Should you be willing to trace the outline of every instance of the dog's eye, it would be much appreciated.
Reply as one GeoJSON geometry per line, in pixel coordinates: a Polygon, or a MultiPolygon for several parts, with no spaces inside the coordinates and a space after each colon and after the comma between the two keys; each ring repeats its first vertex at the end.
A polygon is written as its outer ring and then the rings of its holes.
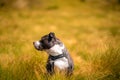
{"type": "Polygon", "coordinates": [[[43,40],[38,41],[41,43],[43,43],[43,40]]]}

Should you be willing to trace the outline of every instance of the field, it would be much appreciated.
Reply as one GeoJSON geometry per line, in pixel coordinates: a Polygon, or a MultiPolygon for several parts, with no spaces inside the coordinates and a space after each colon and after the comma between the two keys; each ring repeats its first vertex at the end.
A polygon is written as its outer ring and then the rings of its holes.
{"type": "Polygon", "coordinates": [[[64,2],[60,0],[56,0],[56,2],[53,0],[52,4],[48,3],[44,4],[41,8],[36,8],[14,9],[10,9],[5,8],[0,10],[0,80],[120,80],[120,13],[119,6],[115,7],[108,6],[102,5],[102,6],[96,2],[97,3],[89,2],[83,2],[86,0],[81,0],[81,2],[77,0],[74,1],[70,0],[71,1],[65,0],[64,2]],[[41,36],[42,36],[49,33],[50,32],[55,32],[56,36],[65,44],[69,51],[73,59],[75,64],[74,73],[71,77],[66,77],[62,74],[55,74],[54,76],[50,76],[46,74],[46,70],[45,68],[46,62],[48,55],[44,52],[40,52],[34,49],[33,45],[33,41],[39,40],[41,36]]]}

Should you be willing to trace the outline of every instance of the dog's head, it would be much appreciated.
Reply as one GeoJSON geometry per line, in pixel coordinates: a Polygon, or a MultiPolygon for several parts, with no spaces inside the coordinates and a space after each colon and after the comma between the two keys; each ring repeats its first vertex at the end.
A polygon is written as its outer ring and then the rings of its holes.
{"type": "Polygon", "coordinates": [[[51,32],[50,33],[44,36],[38,41],[33,42],[34,47],[38,50],[42,51],[43,50],[49,49],[55,45],[56,40],[55,33],[51,32]]]}

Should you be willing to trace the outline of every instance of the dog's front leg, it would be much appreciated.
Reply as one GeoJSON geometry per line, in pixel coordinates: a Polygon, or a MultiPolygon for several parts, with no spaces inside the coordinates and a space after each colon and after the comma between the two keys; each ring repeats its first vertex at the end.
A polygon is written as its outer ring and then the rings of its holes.
{"type": "Polygon", "coordinates": [[[48,73],[51,75],[54,73],[54,62],[48,59],[46,67],[48,73]]]}

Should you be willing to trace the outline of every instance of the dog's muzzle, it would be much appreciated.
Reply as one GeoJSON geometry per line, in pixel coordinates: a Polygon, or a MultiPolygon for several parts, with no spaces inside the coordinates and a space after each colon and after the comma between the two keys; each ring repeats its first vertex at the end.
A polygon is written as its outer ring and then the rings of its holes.
{"type": "Polygon", "coordinates": [[[43,49],[40,42],[38,41],[34,42],[33,43],[34,47],[38,50],[42,51],[43,49]]]}

